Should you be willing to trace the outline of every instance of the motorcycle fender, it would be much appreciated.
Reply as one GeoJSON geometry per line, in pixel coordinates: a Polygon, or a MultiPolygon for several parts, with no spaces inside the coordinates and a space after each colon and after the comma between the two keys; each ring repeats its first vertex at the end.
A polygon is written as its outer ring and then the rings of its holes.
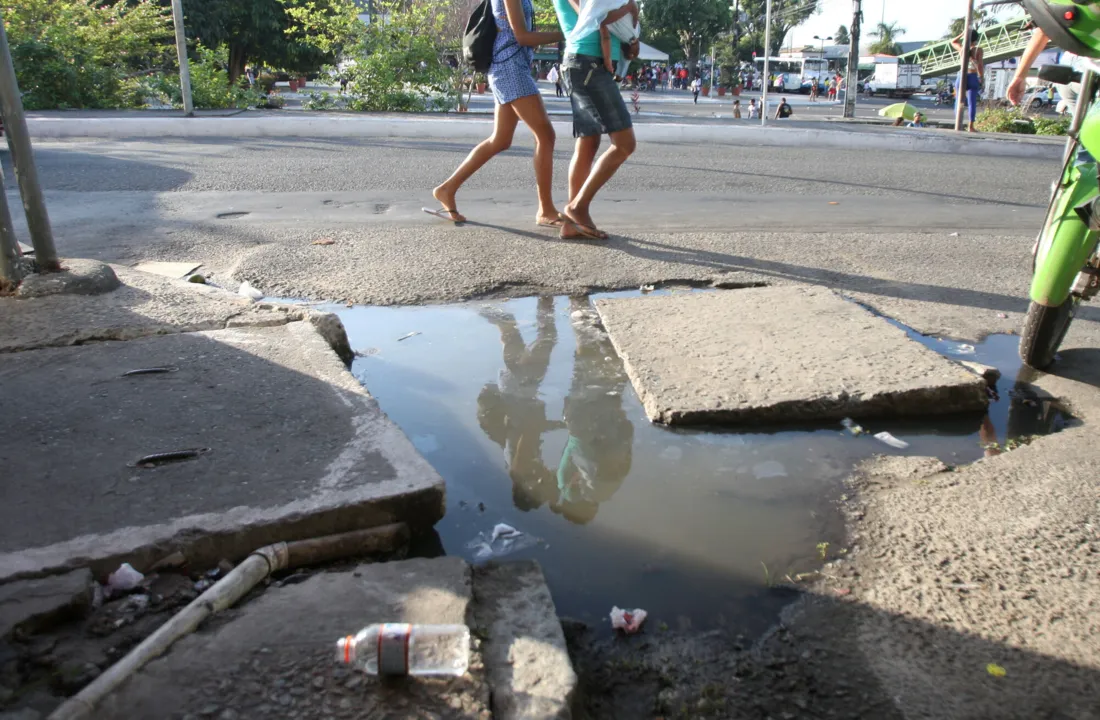
{"type": "Polygon", "coordinates": [[[1061,192],[1052,211],[1051,220],[1044,229],[1038,245],[1035,266],[1035,271],[1030,290],[1031,300],[1045,306],[1056,307],[1061,305],[1068,299],[1076,277],[1091,256],[1097,244],[1098,233],[1090,230],[1078,208],[1091,202],[1098,197],[1099,190],[1095,165],[1086,165],[1069,171],[1078,177],[1069,186],[1061,192]]]}

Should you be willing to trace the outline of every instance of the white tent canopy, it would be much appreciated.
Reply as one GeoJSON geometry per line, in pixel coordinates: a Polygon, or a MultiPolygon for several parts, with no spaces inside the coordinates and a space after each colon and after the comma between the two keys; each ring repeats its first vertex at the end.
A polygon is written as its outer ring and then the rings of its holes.
{"type": "Polygon", "coordinates": [[[668,62],[669,55],[649,45],[639,42],[640,47],[639,54],[637,59],[644,61],[668,62]]]}

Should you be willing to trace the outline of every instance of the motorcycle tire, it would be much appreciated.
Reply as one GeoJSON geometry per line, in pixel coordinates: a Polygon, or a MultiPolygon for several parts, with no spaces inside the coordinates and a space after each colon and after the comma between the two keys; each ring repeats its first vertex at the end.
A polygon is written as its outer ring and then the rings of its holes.
{"type": "Polygon", "coordinates": [[[1055,308],[1032,302],[1028,310],[1022,332],[1019,352],[1021,359],[1027,366],[1039,370],[1045,370],[1053,363],[1057,352],[1065,337],[1081,301],[1079,297],[1071,296],[1063,303],[1055,308]]]}

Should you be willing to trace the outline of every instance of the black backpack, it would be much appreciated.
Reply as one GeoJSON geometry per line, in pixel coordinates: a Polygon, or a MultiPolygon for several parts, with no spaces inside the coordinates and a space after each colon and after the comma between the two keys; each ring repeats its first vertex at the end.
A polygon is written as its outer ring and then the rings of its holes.
{"type": "Polygon", "coordinates": [[[462,43],[462,49],[464,60],[479,72],[487,72],[493,61],[493,48],[498,30],[493,14],[491,0],[483,0],[473,11],[467,24],[462,43]]]}

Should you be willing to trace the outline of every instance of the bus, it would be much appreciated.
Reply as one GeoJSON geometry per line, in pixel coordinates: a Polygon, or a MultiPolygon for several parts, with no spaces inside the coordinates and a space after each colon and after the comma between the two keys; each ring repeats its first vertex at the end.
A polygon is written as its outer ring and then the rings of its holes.
{"type": "MultiPolygon", "coordinates": [[[[825,82],[829,75],[828,60],[821,58],[788,58],[770,57],[768,61],[768,72],[773,76],[782,75],[784,80],[784,91],[809,93],[812,78],[817,78],[820,86],[824,87],[825,82]]],[[[764,58],[756,58],[756,68],[758,76],[762,77],[764,70],[764,58]]]]}

